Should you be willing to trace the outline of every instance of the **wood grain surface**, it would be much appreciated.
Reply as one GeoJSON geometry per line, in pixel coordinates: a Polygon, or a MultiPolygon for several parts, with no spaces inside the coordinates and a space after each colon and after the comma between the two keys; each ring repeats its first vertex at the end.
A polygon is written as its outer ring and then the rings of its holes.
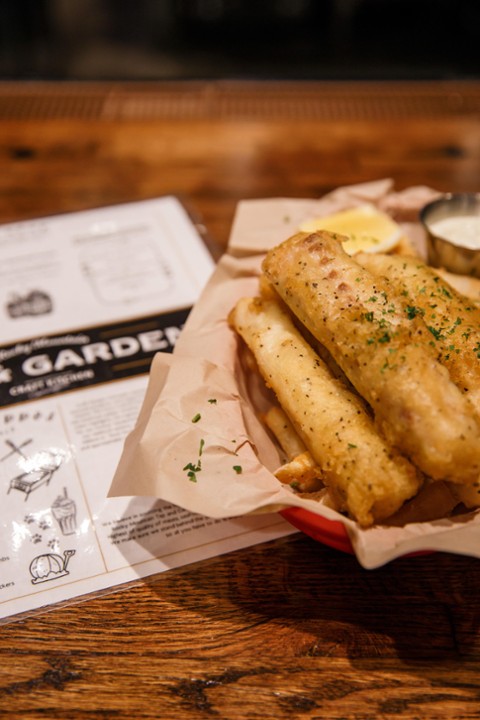
{"type": "MultiPolygon", "coordinates": [[[[441,554],[400,559],[372,572],[361,569],[354,557],[328,548],[300,534],[158,575],[100,597],[92,597],[3,625],[0,632],[0,717],[36,720],[118,718],[257,720],[291,718],[304,720],[416,720],[480,718],[480,567],[477,559],[441,554]]],[[[480,83],[442,83],[389,85],[201,84],[96,86],[0,84],[0,222],[12,221],[169,194],[184,197],[219,248],[225,247],[237,201],[247,197],[318,197],[338,186],[389,177],[398,189],[421,184],[441,190],[471,191],[480,189],[480,83]]]]}

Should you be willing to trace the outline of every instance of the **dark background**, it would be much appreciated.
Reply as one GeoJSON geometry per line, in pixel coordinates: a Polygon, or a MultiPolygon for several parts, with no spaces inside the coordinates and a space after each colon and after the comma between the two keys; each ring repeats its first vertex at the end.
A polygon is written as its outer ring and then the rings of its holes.
{"type": "Polygon", "coordinates": [[[213,79],[472,79],[480,76],[480,0],[0,0],[1,45],[0,54],[0,79],[105,80],[213,79]]]}

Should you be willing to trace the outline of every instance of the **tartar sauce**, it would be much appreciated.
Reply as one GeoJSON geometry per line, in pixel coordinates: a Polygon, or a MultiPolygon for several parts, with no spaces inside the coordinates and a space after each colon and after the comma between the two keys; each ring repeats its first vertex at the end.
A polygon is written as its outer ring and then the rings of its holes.
{"type": "Polygon", "coordinates": [[[470,249],[480,249],[480,216],[452,216],[435,222],[430,225],[432,233],[449,241],[457,246],[464,247],[470,249]]]}

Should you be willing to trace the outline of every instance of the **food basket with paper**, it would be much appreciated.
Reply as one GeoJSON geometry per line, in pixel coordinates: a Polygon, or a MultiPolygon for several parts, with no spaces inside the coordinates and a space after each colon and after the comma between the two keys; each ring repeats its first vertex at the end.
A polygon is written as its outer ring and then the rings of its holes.
{"type": "Polygon", "coordinates": [[[396,193],[390,180],[339,189],[318,201],[283,199],[244,201],[237,212],[229,246],[188,321],[172,356],[159,354],[152,365],[148,391],[136,427],[128,438],[111,488],[111,495],[152,495],[210,517],[230,517],[256,512],[281,512],[294,526],[329,545],[354,552],[364,568],[375,568],[403,554],[438,550],[479,556],[480,456],[480,310],[476,283],[427,265],[418,210],[438,193],[422,186],[396,193]]]}

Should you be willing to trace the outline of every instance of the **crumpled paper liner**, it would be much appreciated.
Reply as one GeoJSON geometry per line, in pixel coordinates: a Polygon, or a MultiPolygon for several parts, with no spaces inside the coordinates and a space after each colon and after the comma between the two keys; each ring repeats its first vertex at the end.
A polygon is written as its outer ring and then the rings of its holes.
{"type": "Polygon", "coordinates": [[[239,363],[236,337],[227,324],[228,313],[239,298],[257,294],[260,266],[266,251],[295,233],[302,221],[368,202],[389,213],[402,227],[407,236],[424,256],[425,238],[417,219],[419,208],[439,194],[430,188],[415,187],[395,193],[392,180],[384,180],[340,188],[319,200],[279,198],[242,201],[238,206],[227,251],[220,260],[200,299],[193,309],[172,355],[159,353],[154,358],[144,403],[135,428],[128,437],[110,490],[110,496],[150,496],[162,499],[193,512],[215,518],[226,518],[261,512],[274,512],[290,506],[302,507],[329,520],[341,521],[345,527],[358,560],[364,568],[375,568],[403,554],[428,550],[444,551],[480,557],[480,515],[475,512],[459,517],[409,525],[402,528],[374,527],[365,530],[322,503],[300,498],[275,478],[273,472],[283,463],[282,456],[256,415],[265,400],[263,381],[245,374],[239,363]]]}

